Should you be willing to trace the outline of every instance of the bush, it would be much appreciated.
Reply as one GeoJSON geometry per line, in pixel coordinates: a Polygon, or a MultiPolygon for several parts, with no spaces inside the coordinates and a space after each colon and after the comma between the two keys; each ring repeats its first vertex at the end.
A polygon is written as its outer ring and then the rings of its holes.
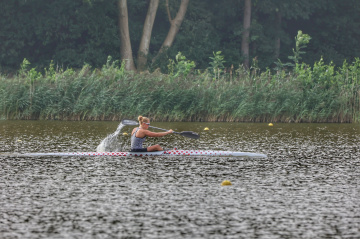
{"type": "Polygon", "coordinates": [[[123,118],[134,118],[140,114],[149,116],[158,121],[236,121],[261,122],[360,122],[360,110],[360,60],[356,59],[352,64],[345,62],[342,67],[337,69],[332,65],[327,65],[321,60],[312,67],[305,64],[297,64],[292,72],[279,71],[273,74],[270,70],[263,72],[255,71],[249,72],[240,66],[236,69],[218,72],[215,79],[212,71],[193,71],[193,64],[180,55],[176,62],[171,63],[173,71],[168,75],[157,72],[135,74],[124,70],[124,65],[109,59],[101,69],[94,69],[86,63],[81,70],[66,69],[54,69],[52,63],[43,75],[34,69],[27,69],[29,63],[25,59],[17,75],[10,77],[0,75],[0,118],[5,119],[48,119],[71,120],[119,120],[123,118]]]}

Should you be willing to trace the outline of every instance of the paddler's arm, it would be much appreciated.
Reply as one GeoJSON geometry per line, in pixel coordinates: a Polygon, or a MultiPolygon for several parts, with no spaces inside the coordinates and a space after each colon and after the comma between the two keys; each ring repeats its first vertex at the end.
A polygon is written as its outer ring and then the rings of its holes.
{"type": "Polygon", "coordinates": [[[165,132],[154,132],[147,130],[143,130],[143,133],[146,135],[144,136],[153,137],[161,137],[166,135],[169,134],[173,133],[173,130],[171,129],[165,132]]]}

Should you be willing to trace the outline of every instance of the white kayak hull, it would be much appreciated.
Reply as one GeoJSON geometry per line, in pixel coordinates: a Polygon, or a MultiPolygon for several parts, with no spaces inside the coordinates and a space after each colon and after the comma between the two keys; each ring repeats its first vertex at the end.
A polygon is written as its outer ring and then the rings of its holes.
{"type": "Polygon", "coordinates": [[[107,156],[130,157],[136,157],[157,156],[196,156],[217,157],[221,156],[230,157],[262,157],[266,158],[268,155],[258,153],[242,152],[227,151],[205,150],[164,150],[166,151],[146,152],[68,152],[60,153],[62,152],[56,153],[32,153],[17,155],[20,156],[107,156]]]}

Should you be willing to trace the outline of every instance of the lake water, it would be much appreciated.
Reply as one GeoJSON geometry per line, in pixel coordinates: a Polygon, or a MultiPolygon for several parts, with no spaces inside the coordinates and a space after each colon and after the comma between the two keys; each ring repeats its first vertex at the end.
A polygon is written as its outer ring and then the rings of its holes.
{"type": "MultiPolygon", "coordinates": [[[[211,149],[265,153],[269,158],[193,157],[158,157],[136,158],[102,157],[16,157],[14,153],[94,151],[102,140],[117,129],[118,122],[10,121],[0,121],[0,238],[360,238],[360,124],[274,124],[273,128],[265,124],[231,123],[151,123],[155,126],[180,131],[190,130],[201,134],[200,140],[189,139],[175,134],[160,138],[147,139],[147,143],[159,143],[166,148],[193,149],[211,149]],[[220,186],[223,180],[231,180],[232,186],[220,186]],[[204,127],[209,127],[210,131],[204,131],[204,127]]],[[[121,134],[118,139],[119,149],[129,150],[130,137],[121,134]]],[[[132,127],[125,127],[122,132],[130,133],[132,127]]]]}

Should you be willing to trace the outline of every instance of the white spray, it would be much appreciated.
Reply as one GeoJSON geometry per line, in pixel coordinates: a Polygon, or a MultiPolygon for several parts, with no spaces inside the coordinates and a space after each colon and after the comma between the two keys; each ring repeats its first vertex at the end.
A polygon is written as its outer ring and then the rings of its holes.
{"type": "Polygon", "coordinates": [[[118,138],[118,136],[125,125],[124,125],[121,123],[120,123],[116,131],[113,133],[109,135],[104,139],[102,141],[97,147],[97,152],[116,152],[121,151],[121,147],[122,149],[120,142],[118,138]]]}

